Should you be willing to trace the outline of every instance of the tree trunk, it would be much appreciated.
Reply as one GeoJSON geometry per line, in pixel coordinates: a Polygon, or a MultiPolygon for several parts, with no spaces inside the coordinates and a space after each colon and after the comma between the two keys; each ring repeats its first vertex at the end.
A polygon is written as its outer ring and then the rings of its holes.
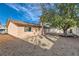
{"type": "Polygon", "coordinates": [[[67,36],[67,29],[64,29],[63,32],[64,36],[67,36]]]}
{"type": "Polygon", "coordinates": [[[42,24],[42,35],[45,35],[45,31],[43,23],[42,24]]]}
{"type": "Polygon", "coordinates": [[[70,29],[70,33],[73,33],[72,29],[70,29]]]}

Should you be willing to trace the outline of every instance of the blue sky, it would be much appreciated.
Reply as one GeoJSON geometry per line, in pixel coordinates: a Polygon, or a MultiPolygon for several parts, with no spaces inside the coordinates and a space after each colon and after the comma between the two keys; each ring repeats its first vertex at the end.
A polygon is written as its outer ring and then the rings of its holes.
{"type": "Polygon", "coordinates": [[[11,17],[12,18],[15,20],[19,20],[20,21],[32,23],[37,24],[40,22],[39,18],[42,13],[41,12],[39,4],[0,4],[0,23],[1,21],[2,25],[5,25],[7,21],[7,19],[11,17]]]}

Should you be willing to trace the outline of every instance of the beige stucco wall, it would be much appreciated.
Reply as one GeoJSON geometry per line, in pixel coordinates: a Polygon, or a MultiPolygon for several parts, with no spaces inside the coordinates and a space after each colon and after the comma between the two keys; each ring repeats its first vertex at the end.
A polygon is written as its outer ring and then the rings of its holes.
{"type": "Polygon", "coordinates": [[[17,35],[17,26],[14,24],[10,22],[10,24],[8,26],[8,34],[12,35],[16,37],[17,35]]]}
{"type": "Polygon", "coordinates": [[[24,27],[19,27],[14,24],[10,22],[9,26],[8,27],[8,34],[15,36],[15,37],[23,39],[31,37],[37,35],[41,33],[39,29],[36,27],[32,27],[31,30],[33,31],[29,32],[24,32],[24,27]],[[37,28],[37,32],[35,31],[37,28]]]}
{"type": "Polygon", "coordinates": [[[19,38],[27,38],[34,35],[33,29],[32,27],[32,32],[24,32],[24,27],[18,27],[17,32],[19,38]]]}
{"type": "Polygon", "coordinates": [[[55,28],[49,28],[51,29],[46,29],[46,33],[63,33],[63,30],[62,30],[55,28]]]}
{"type": "Polygon", "coordinates": [[[40,34],[40,31],[36,31],[38,32],[34,31],[39,28],[31,27],[31,30],[33,31],[29,32],[24,32],[24,27],[18,27],[17,33],[19,38],[25,38],[23,39],[27,38],[40,34]]]}
{"type": "Polygon", "coordinates": [[[73,32],[74,34],[79,36],[79,28],[77,27],[72,28],[73,30],[73,32]]]}

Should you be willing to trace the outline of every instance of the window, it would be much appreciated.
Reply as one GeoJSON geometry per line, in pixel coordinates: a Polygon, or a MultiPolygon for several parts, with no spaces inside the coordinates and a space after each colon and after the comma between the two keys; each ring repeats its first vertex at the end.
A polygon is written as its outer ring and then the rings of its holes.
{"type": "Polygon", "coordinates": [[[28,31],[31,31],[31,27],[29,27],[28,31]]]}
{"type": "Polygon", "coordinates": [[[31,32],[31,27],[24,27],[24,32],[31,32]]]}

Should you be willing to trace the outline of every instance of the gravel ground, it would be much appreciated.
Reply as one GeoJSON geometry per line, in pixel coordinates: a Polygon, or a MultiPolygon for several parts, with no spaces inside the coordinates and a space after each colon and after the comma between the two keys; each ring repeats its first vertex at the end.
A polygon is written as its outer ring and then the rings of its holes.
{"type": "Polygon", "coordinates": [[[16,38],[7,34],[4,35],[0,34],[0,55],[3,56],[75,56],[79,55],[79,38],[70,38],[58,37],[60,38],[56,40],[58,41],[53,42],[54,44],[51,49],[47,50],[43,49],[38,46],[35,46],[25,41],[24,41],[21,39],[16,38]]]}

